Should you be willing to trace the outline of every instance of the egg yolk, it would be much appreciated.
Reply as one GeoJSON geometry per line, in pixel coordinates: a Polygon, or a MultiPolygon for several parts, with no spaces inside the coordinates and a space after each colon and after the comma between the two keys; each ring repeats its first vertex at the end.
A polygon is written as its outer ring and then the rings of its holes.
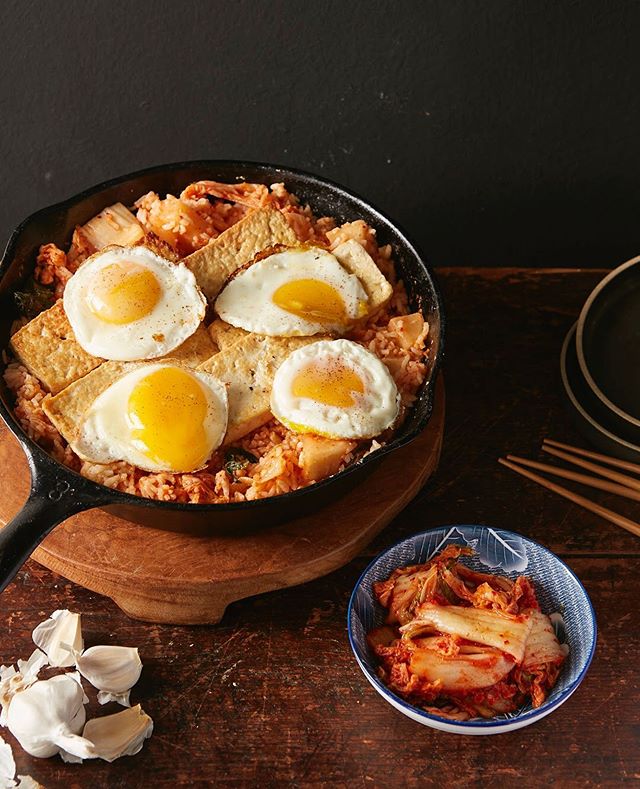
{"type": "Polygon", "coordinates": [[[142,444],[146,455],[169,470],[178,472],[191,471],[201,467],[208,458],[209,446],[204,426],[208,408],[207,398],[199,381],[191,375],[178,368],[164,367],[148,375],[133,388],[128,401],[128,417],[132,428],[132,438],[142,444]]]}
{"type": "Polygon", "coordinates": [[[297,397],[308,398],[328,406],[349,407],[355,404],[353,393],[363,394],[365,390],[363,382],[356,372],[342,364],[339,363],[327,366],[308,366],[297,373],[292,383],[292,394],[297,397]]]}
{"type": "Polygon", "coordinates": [[[88,305],[91,312],[103,321],[112,324],[128,324],[146,316],[152,312],[161,297],[162,289],[154,273],[144,266],[128,261],[123,261],[106,266],[98,272],[88,291],[88,305]]]}
{"type": "Polygon", "coordinates": [[[330,285],[320,280],[310,279],[301,279],[288,282],[280,286],[273,294],[273,302],[282,309],[304,319],[325,324],[347,324],[349,318],[343,298],[337,290],[330,285]]]}

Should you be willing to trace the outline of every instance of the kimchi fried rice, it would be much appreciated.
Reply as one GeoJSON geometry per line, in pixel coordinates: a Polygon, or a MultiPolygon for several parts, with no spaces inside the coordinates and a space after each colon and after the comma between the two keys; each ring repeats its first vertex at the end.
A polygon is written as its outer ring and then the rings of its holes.
{"type": "MultiPolygon", "coordinates": [[[[332,217],[317,217],[280,183],[268,187],[258,184],[229,185],[227,193],[205,194],[197,183],[187,187],[179,197],[151,192],[139,198],[132,209],[148,236],[165,257],[176,260],[197,251],[245,216],[251,208],[264,207],[280,210],[300,241],[333,249],[350,238],[364,246],[393,288],[392,300],[345,336],[369,349],[387,365],[401,395],[401,417],[412,404],[428,372],[428,325],[425,321],[419,335],[409,346],[397,318],[409,314],[408,298],[403,282],[397,278],[390,245],[378,246],[375,231],[361,219],[338,226],[332,217]]],[[[243,456],[243,463],[230,464],[224,450],[216,450],[205,469],[192,473],[149,473],[122,461],[105,465],[84,461],[76,455],[43,411],[42,402],[48,394],[40,381],[15,359],[5,354],[5,380],[15,399],[14,413],[26,433],[57,460],[95,482],[117,490],[157,500],[203,504],[247,501],[289,492],[314,482],[303,475],[303,438],[273,419],[236,443],[243,456]]],[[[34,276],[36,282],[50,292],[52,300],[62,296],[67,282],[84,260],[96,251],[88,234],[78,226],[67,252],[48,242],[39,248],[34,276]]],[[[344,456],[337,471],[389,441],[391,430],[373,440],[362,441],[344,456]]],[[[26,323],[26,318],[15,322],[13,332],[26,323]]]]}

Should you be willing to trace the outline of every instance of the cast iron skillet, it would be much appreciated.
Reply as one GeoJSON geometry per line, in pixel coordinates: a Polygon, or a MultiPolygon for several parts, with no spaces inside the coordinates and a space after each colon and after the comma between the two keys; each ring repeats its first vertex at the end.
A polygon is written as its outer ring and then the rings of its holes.
{"type": "Polygon", "coordinates": [[[412,441],[426,426],[431,416],[436,375],[442,357],[444,320],[440,294],[431,272],[421,253],[392,221],[361,198],[334,183],[302,171],[260,163],[212,160],[175,163],[146,169],[97,185],[70,199],[37,212],[25,220],[12,234],[0,266],[0,348],[8,348],[11,321],[17,316],[13,295],[34,268],[36,251],[41,243],[53,242],[65,248],[76,225],[83,224],[108,205],[119,201],[128,206],[148,191],[177,194],[190,182],[206,179],[228,182],[244,180],[269,184],[283,180],[288,189],[310,204],[317,215],[331,215],[344,222],[362,218],[377,230],[379,243],[392,243],[397,268],[405,282],[413,308],[421,308],[430,325],[432,368],[405,423],[390,444],[336,475],[309,487],[273,498],[229,504],[199,505],[155,501],[108,489],[64,467],[28,438],[13,416],[11,395],[3,381],[0,385],[0,415],[20,443],[28,459],[31,475],[31,491],[22,511],[0,531],[0,591],[4,589],[34,548],[57,524],[76,513],[97,507],[139,524],[195,533],[244,532],[292,519],[321,508],[361,482],[385,455],[412,441]]]}

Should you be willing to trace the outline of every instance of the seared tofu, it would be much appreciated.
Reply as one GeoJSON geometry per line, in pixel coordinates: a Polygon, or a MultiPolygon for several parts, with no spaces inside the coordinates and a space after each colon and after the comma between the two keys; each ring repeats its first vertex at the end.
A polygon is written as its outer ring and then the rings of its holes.
{"type": "MultiPolygon", "coordinates": [[[[18,359],[43,385],[52,394],[58,393],[102,364],[104,360],[85,351],[76,340],[71,326],[64,311],[62,299],[51,308],[41,313],[12,336],[10,343],[12,349],[18,359]]],[[[196,332],[180,346],[162,358],[172,358],[194,367],[210,357],[215,350],[211,337],[204,325],[200,325],[196,332]]]]}
{"type": "Polygon", "coordinates": [[[268,247],[280,244],[293,245],[298,243],[295,234],[280,211],[269,209],[256,209],[248,214],[221,234],[207,245],[185,258],[184,262],[194,274],[200,288],[210,302],[214,300],[230,276],[239,268],[253,259],[257,253],[268,247]]]}
{"type": "Polygon", "coordinates": [[[305,337],[269,337],[252,334],[247,335],[210,358],[197,368],[213,375],[228,386],[229,415],[226,444],[232,443],[271,419],[270,402],[271,390],[276,370],[293,351],[303,346],[327,338],[323,336],[305,337]]]}
{"type": "Polygon", "coordinates": [[[358,277],[368,297],[368,314],[374,312],[389,301],[393,293],[393,289],[380,270],[375,262],[362,246],[356,241],[350,238],[331,251],[346,270],[358,277]]]}

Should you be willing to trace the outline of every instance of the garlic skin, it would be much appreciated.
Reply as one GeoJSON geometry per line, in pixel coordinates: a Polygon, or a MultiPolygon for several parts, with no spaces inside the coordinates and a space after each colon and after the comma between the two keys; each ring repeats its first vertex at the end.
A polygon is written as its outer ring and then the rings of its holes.
{"type": "Polygon", "coordinates": [[[83,729],[83,737],[93,744],[96,757],[111,762],[122,756],[134,755],[142,749],[145,740],[151,736],[153,729],[153,721],[142,709],[139,704],[134,707],[115,714],[89,720],[83,729]]]}
{"type": "Polygon", "coordinates": [[[74,657],[68,647],[81,652],[84,646],[81,629],[81,619],[80,615],[65,609],[53,612],[50,618],[41,623],[34,629],[32,636],[34,643],[47,654],[51,667],[70,667],[74,665],[74,657]]]}
{"type": "Polygon", "coordinates": [[[17,785],[14,779],[16,768],[11,746],[0,737],[0,789],[10,789],[17,785]]]}
{"type": "Polygon", "coordinates": [[[22,677],[14,666],[0,666],[0,725],[7,726],[7,713],[10,702],[13,696],[18,690],[22,689],[22,677]]]}
{"type": "Polygon", "coordinates": [[[0,666],[0,726],[7,726],[7,713],[10,701],[16,693],[23,690],[34,683],[41,668],[49,663],[47,657],[41,650],[36,649],[27,661],[17,660],[18,670],[11,666],[0,666]]]}
{"type": "Polygon", "coordinates": [[[93,758],[95,755],[92,743],[78,736],[86,720],[85,704],[87,700],[81,685],[79,676],[74,672],[53,677],[47,680],[37,681],[29,687],[14,695],[10,702],[7,715],[7,726],[26,752],[35,757],[46,758],[59,753],[65,761],[80,761],[84,758],[93,758]]]}
{"type": "Polygon", "coordinates": [[[126,707],[130,706],[129,696],[131,688],[135,685],[139,678],[142,670],[142,665],[137,648],[117,646],[96,646],[88,649],[81,654],[74,653],[76,667],[82,676],[98,689],[98,700],[101,705],[113,700],[126,707]]]}
{"type": "Polygon", "coordinates": [[[40,669],[49,664],[49,662],[46,654],[37,647],[27,660],[18,659],[17,663],[18,671],[22,676],[25,686],[33,683],[37,678],[40,669]]]}
{"type": "Polygon", "coordinates": [[[28,775],[17,775],[18,780],[17,789],[46,789],[42,785],[30,776],[28,775]]]}
{"type": "Polygon", "coordinates": [[[0,737],[0,789],[45,789],[29,775],[18,775],[16,781],[16,767],[12,751],[11,746],[0,737]]]}

